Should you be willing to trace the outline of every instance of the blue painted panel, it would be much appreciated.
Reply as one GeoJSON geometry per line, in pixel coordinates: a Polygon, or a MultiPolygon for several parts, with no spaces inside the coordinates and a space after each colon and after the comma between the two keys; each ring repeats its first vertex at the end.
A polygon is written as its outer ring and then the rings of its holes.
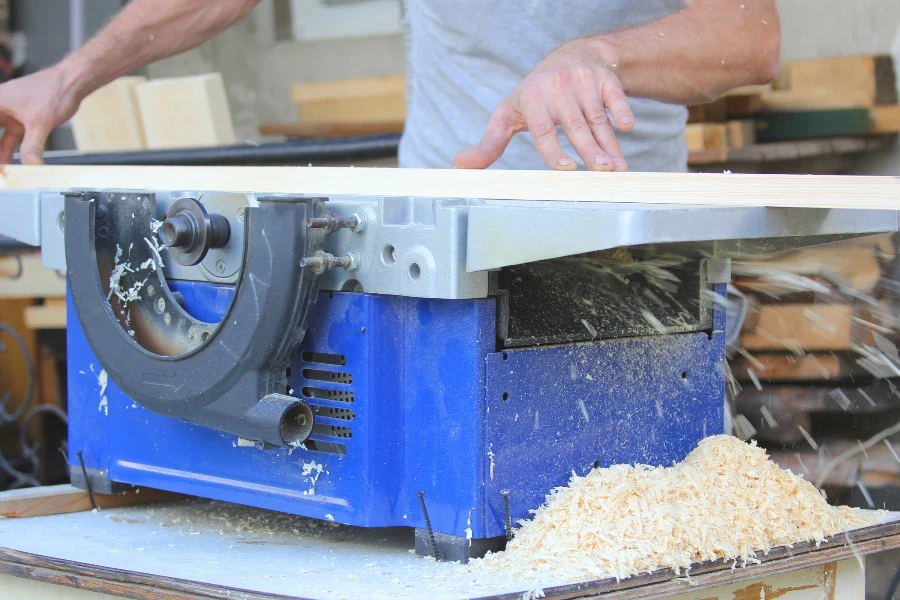
{"type": "MultiPolygon", "coordinates": [[[[69,455],[69,464],[81,466],[76,453],[83,449],[83,458],[86,468],[102,471],[109,471],[110,453],[108,445],[108,421],[105,417],[108,410],[108,394],[102,394],[99,378],[102,368],[94,356],[79,324],[74,317],[69,317],[67,329],[67,394],[69,433],[68,441],[69,455]]],[[[67,314],[74,316],[76,312],[70,294],[67,298],[67,314]]]]}
{"type": "Polygon", "coordinates": [[[595,466],[629,463],[664,465],[684,458],[704,436],[723,432],[724,388],[724,332],[715,332],[711,340],[706,333],[645,337],[539,349],[521,349],[487,356],[487,449],[492,459],[485,474],[487,494],[486,536],[503,535],[504,514],[502,491],[508,489],[512,521],[529,517],[528,511],[541,505],[550,489],[567,483],[573,471],[582,476],[595,466]]]}
{"type": "MultiPolygon", "coordinates": [[[[483,415],[484,356],[493,349],[494,302],[489,300],[459,302],[321,292],[306,338],[291,367],[290,392],[307,400],[318,411],[313,441],[317,449],[268,450],[239,446],[236,437],[153,413],[130,401],[111,380],[107,391],[108,415],[96,410],[99,401],[96,372],[101,370],[77,324],[70,327],[69,364],[73,374],[85,369],[90,376],[72,378],[70,464],[78,464],[74,453],[83,449],[88,467],[107,469],[113,480],[365,526],[425,526],[415,492],[425,491],[432,523],[438,531],[464,536],[471,515],[473,527],[479,527],[482,493],[479,486],[483,415]]],[[[220,297],[222,286],[179,285],[187,306],[207,303],[194,311],[198,318],[219,319],[211,307],[226,311],[229,299],[220,297]]]]}
{"type": "MultiPolygon", "coordinates": [[[[502,489],[509,489],[513,519],[526,517],[552,487],[565,484],[573,468],[581,475],[597,461],[604,465],[619,462],[662,464],[683,458],[703,435],[722,432],[724,312],[716,311],[712,339],[702,333],[495,352],[494,300],[449,301],[323,292],[319,296],[309,330],[291,368],[289,392],[306,399],[316,410],[316,428],[308,448],[291,451],[239,446],[236,437],[153,413],[133,403],[110,380],[107,392],[108,415],[100,407],[99,366],[75,320],[69,326],[70,464],[77,465],[76,451],[83,450],[86,466],[107,471],[114,480],[364,526],[425,526],[415,493],[424,491],[434,529],[462,537],[470,527],[475,538],[503,535],[502,489]]],[[[228,286],[175,283],[190,312],[213,323],[229,308],[231,290],[228,286]]]]}

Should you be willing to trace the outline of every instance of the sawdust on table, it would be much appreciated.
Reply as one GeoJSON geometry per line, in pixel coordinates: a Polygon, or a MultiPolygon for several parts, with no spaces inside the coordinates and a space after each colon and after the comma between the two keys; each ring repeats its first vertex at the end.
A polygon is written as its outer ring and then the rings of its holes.
{"type": "Polygon", "coordinates": [[[739,566],[758,561],[757,555],[776,547],[807,541],[823,542],[831,535],[883,521],[887,513],[831,506],[810,482],[772,462],[761,448],[724,434],[705,438],[683,462],[669,467],[619,465],[594,470],[582,478],[573,474],[568,486],[554,489],[530,521],[524,521],[506,550],[471,562],[468,570],[498,572],[528,581],[549,580],[571,582],[608,578],[624,579],[634,575],[669,568],[680,574],[688,571],[692,563],[725,559],[739,566]]]}

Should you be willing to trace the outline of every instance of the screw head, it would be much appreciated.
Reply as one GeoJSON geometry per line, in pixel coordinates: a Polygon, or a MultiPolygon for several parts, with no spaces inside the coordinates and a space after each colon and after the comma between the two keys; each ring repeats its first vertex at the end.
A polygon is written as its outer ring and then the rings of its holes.
{"type": "Polygon", "coordinates": [[[218,260],[216,264],[216,270],[219,274],[223,274],[225,271],[226,266],[224,261],[222,260],[218,260]]]}
{"type": "Polygon", "coordinates": [[[244,210],[243,208],[239,208],[237,212],[237,217],[236,217],[238,222],[243,223],[244,221],[244,210]]]}

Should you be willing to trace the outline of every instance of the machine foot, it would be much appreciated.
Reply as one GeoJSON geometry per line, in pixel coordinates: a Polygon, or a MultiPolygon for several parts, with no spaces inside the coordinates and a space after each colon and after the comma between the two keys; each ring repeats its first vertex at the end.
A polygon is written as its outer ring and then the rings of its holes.
{"type": "Polygon", "coordinates": [[[70,479],[71,486],[84,490],[88,489],[84,474],[85,471],[93,492],[100,494],[117,494],[134,490],[136,486],[114,481],[109,479],[107,471],[88,468],[83,472],[80,465],[69,465],[70,479]]]}
{"type": "MultiPolygon", "coordinates": [[[[502,551],[506,545],[506,538],[502,537],[475,539],[435,532],[433,532],[438,552],[438,556],[441,561],[468,563],[470,558],[480,558],[490,551],[502,551]]],[[[416,554],[422,556],[434,556],[430,535],[427,529],[417,529],[415,531],[415,546],[416,554]]]]}

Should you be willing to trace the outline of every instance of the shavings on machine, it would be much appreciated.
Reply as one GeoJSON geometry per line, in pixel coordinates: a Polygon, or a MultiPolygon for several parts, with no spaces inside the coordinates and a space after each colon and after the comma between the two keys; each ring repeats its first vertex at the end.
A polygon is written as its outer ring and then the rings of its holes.
{"type": "Polygon", "coordinates": [[[554,489],[530,521],[523,521],[506,550],[471,562],[469,569],[501,572],[521,580],[573,582],[606,578],[624,579],[639,574],[669,568],[680,574],[688,571],[692,563],[721,559],[734,562],[736,567],[759,561],[757,555],[776,547],[807,541],[822,541],[837,533],[873,524],[885,518],[883,512],[863,512],[853,508],[830,506],[811,483],[771,461],[763,449],[725,434],[704,439],[684,461],[669,467],[619,465],[595,470],[583,477],[573,475],[568,486],[554,489]]]}

